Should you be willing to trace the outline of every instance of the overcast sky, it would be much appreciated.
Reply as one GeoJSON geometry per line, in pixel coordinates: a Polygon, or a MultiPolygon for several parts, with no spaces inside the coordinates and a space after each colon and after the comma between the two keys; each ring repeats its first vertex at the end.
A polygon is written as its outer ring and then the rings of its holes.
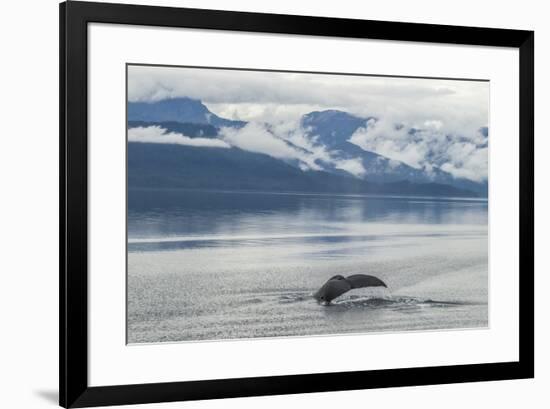
{"type": "Polygon", "coordinates": [[[130,66],[128,77],[128,97],[130,101],[153,101],[168,98],[183,96],[199,99],[213,112],[222,117],[252,122],[273,124],[296,123],[302,115],[315,110],[338,109],[364,117],[374,116],[379,119],[378,124],[371,124],[353,135],[353,142],[362,147],[406,163],[417,168],[437,165],[456,175],[467,177],[474,180],[483,180],[487,175],[487,149],[479,148],[479,128],[489,125],[489,82],[385,77],[291,73],[170,67],[130,66]],[[392,129],[394,124],[404,124],[406,128],[423,129],[422,141],[405,139],[409,138],[405,132],[392,129]],[[448,134],[462,137],[450,146],[441,139],[448,134]]]}

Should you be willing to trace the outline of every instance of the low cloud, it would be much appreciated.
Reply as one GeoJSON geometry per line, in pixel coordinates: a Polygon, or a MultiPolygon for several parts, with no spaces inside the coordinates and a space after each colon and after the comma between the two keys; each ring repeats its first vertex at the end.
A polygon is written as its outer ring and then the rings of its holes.
{"type": "Polygon", "coordinates": [[[331,165],[338,169],[341,169],[357,177],[364,177],[365,171],[360,159],[338,159],[323,146],[314,144],[298,121],[283,121],[273,124],[252,122],[239,129],[227,127],[220,130],[220,137],[229,144],[244,150],[268,155],[275,158],[287,161],[297,161],[300,168],[304,171],[319,171],[323,169],[320,163],[331,165]]]}
{"type": "Polygon", "coordinates": [[[266,154],[279,159],[301,159],[307,155],[301,155],[293,148],[283,140],[276,137],[268,131],[266,125],[258,123],[249,123],[241,128],[224,127],[220,131],[220,136],[223,140],[231,145],[247,151],[266,154]]]}
{"type": "Polygon", "coordinates": [[[482,181],[487,180],[488,170],[488,148],[472,149],[472,144],[457,144],[452,147],[449,156],[451,160],[442,164],[441,169],[450,173],[457,177],[465,178],[476,181],[482,181]]]}
{"type": "Polygon", "coordinates": [[[335,161],[334,166],[338,169],[343,170],[357,177],[364,177],[366,172],[363,166],[361,159],[356,158],[354,159],[347,159],[335,161]]]}
{"type": "Polygon", "coordinates": [[[370,120],[365,127],[360,128],[351,136],[350,141],[365,150],[375,152],[391,159],[400,161],[418,169],[423,169],[429,173],[436,167],[441,169],[458,178],[464,178],[479,182],[486,181],[488,176],[488,152],[487,147],[488,137],[478,130],[464,134],[448,133],[444,132],[445,124],[439,120],[427,120],[421,123],[406,126],[404,125],[396,126],[394,121],[385,119],[370,120]]]}
{"type": "Polygon", "coordinates": [[[234,147],[251,152],[265,154],[274,158],[284,160],[288,162],[295,162],[304,171],[319,171],[323,169],[320,163],[330,164],[336,168],[341,169],[355,176],[360,177],[364,176],[365,171],[359,159],[348,159],[344,160],[335,158],[322,146],[313,144],[306,134],[306,132],[297,121],[285,121],[274,124],[269,124],[252,122],[241,128],[224,127],[220,129],[218,138],[189,137],[180,133],[170,132],[160,126],[138,127],[128,129],[128,141],[133,142],[167,144],[175,144],[188,146],[214,148],[229,148],[234,147]]]}
{"type": "Polygon", "coordinates": [[[174,144],[199,147],[224,148],[230,148],[231,146],[225,142],[219,139],[198,137],[194,138],[189,137],[180,133],[170,132],[159,126],[151,126],[149,127],[144,127],[130,128],[128,131],[128,141],[131,142],[152,143],[165,144],[174,144]]]}

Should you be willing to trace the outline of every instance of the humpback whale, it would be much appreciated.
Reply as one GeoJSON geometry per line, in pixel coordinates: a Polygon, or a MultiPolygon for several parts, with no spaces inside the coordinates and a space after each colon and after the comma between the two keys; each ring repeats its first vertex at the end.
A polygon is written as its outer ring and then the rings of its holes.
{"type": "Polygon", "coordinates": [[[337,275],[330,278],[313,296],[318,302],[326,303],[328,304],[333,300],[351,289],[367,287],[388,287],[383,281],[376,277],[362,274],[356,274],[345,277],[341,275],[337,275]]]}

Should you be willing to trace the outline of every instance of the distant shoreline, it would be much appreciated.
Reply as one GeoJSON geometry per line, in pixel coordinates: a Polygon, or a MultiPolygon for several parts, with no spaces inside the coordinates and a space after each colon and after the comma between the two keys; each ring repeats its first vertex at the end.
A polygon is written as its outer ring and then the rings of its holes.
{"type": "Polygon", "coordinates": [[[417,199],[427,199],[435,201],[450,201],[448,200],[461,201],[488,202],[488,197],[446,196],[441,195],[437,196],[415,195],[416,194],[402,195],[387,193],[388,194],[364,193],[349,193],[315,192],[281,191],[248,190],[242,189],[205,189],[177,187],[148,187],[128,186],[127,191],[180,191],[184,192],[238,194],[251,194],[274,195],[303,196],[343,197],[355,198],[402,199],[412,198],[417,199]]]}

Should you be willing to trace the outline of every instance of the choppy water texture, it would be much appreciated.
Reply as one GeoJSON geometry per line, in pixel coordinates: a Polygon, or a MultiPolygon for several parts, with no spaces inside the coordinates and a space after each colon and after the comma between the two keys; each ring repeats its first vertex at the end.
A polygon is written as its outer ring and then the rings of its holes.
{"type": "Polygon", "coordinates": [[[128,343],[136,343],[353,333],[483,327],[488,326],[488,266],[487,201],[472,199],[341,196],[218,192],[131,190],[129,194],[128,232],[128,343]],[[329,277],[337,274],[348,275],[358,273],[375,275],[388,283],[389,289],[373,288],[364,290],[361,294],[348,293],[328,306],[319,305],[311,296],[329,277]]]}

